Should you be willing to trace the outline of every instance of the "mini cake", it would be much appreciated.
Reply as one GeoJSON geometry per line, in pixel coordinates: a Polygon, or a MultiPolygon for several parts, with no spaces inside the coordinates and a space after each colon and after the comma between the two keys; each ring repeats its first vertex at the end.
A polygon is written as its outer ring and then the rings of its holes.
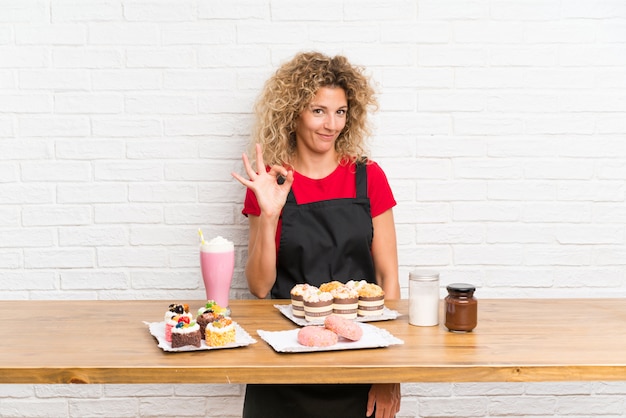
{"type": "Polygon", "coordinates": [[[198,316],[203,314],[203,313],[208,311],[214,313],[218,315],[226,316],[226,314],[227,308],[222,307],[219,305],[213,300],[208,300],[204,306],[198,309],[197,314],[198,316]]]}
{"type": "Polygon", "coordinates": [[[353,319],[357,318],[358,302],[358,292],[354,289],[348,287],[343,285],[332,290],[331,293],[333,296],[333,314],[341,316],[347,319],[353,319]]]}
{"type": "Polygon", "coordinates": [[[205,334],[206,326],[210,323],[224,316],[223,313],[226,310],[213,301],[208,301],[205,306],[198,309],[198,315],[196,320],[200,327],[201,338],[205,340],[205,334]]]}
{"type": "Polygon", "coordinates": [[[213,322],[222,316],[217,314],[211,311],[206,311],[201,315],[197,316],[196,321],[200,328],[201,338],[204,339],[205,337],[205,331],[208,324],[213,322]]]}
{"type": "Polygon", "coordinates": [[[186,304],[175,304],[173,303],[169,305],[168,309],[165,313],[164,317],[165,327],[165,337],[166,341],[171,342],[171,331],[172,327],[176,326],[179,318],[183,316],[188,318],[190,322],[193,318],[191,313],[189,313],[189,306],[186,304]]]}
{"type": "Polygon", "coordinates": [[[290,292],[292,312],[293,316],[299,318],[305,318],[304,312],[303,295],[313,287],[308,284],[297,284],[292,288],[290,292]]]}
{"type": "Polygon", "coordinates": [[[297,339],[299,344],[309,347],[325,347],[333,345],[338,342],[338,335],[334,332],[323,327],[317,326],[305,326],[298,331],[297,339]]]}
{"type": "Polygon", "coordinates": [[[317,289],[313,291],[306,292],[303,297],[304,309],[304,313],[306,321],[315,322],[323,321],[324,318],[332,313],[333,309],[333,297],[331,293],[327,292],[322,292],[317,289]]]}
{"type": "Polygon", "coordinates": [[[236,332],[234,323],[230,317],[222,317],[210,323],[206,326],[205,335],[206,344],[211,347],[218,347],[226,345],[230,343],[234,343],[236,339],[236,332]]]}
{"type": "Polygon", "coordinates": [[[171,333],[172,340],[171,341],[172,348],[178,348],[186,346],[190,346],[201,347],[201,338],[199,325],[194,321],[187,322],[188,318],[181,316],[177,325],[172,328],[171,333]]]}
{"type": "Polygon", "coordinates": [[[358,316],[373,316],[382,315],[385,304],[385,293],[381,287],[373,283],[366,283],[358,288],[359,296],[359,301],[358,316]]]}

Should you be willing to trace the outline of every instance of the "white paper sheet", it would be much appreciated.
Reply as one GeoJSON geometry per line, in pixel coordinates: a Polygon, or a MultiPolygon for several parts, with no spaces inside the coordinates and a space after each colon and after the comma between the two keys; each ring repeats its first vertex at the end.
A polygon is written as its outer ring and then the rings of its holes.
{"type": "Polygon", "coordinates": [[[273,348],[276,352],[296,353],[358,349],[387,347],[391,345],[395,345],[404,344],[404,341],[395,337],[388,331],[369,324],[361,323],[357,324],[363,329],[363,337],[358,341],[350,341],[340,337],[339,342],[331,346],[325,347],[309,347],[298,344],[297,337],[300,328],[282,331],[273,331],[257,330],[257,334],[273,348]]]}
{"type": "Polygon", "coordinates": [[[201,340],[201,347],[190,346],[190,345],[177,348],[172,348],[171,343],[165,340],[165,322],[143,322],[149,326],[150,333],[158,340],[158,347],[168,352],[179,352],[194,351],[219,349],[234,348],[249,345],[258,342],[253,338],[240,326],[236,323],[234,323],[236,332],[235,337],[235,342],[219,347],[211,347],[207,345],[204,339],[201,340]]]}
{"type": "MultiPolygon", "coordinates": [[[[288,304],[280,305],[277,304],[273,306],[278,309],[282,314],[296,324],[302,326],[319,324],[323,324],[324,320],[323,318],[318,321],[312,322],[307,321],[303,318],[295,317],[293,314],[292,305],[288,304]]],[[[391,310],[384,306],[382,313],[380,315],[363,317],[358,317],[353,321],[360,322],[371,322],[391,320],[398,318],[400,316],[398,312],[394,310],[391,310]]]]}

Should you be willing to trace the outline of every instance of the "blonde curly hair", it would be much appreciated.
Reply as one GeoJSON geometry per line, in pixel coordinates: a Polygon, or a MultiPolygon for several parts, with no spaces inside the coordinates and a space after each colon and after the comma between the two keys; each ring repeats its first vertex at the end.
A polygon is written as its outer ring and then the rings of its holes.
{"type": "MultiPolygon", "coordinates": [[[[336,141],[335,148],[341,161],[347,160],[353,162],[366,156],[365,141],[371,132],[367,117],[369,111],[378,110],[378,104],[374,90],[370,85],[369,81],[362,68],[351,65],[344,56],[330,57],[318,52],[298,53],[293,59],[282,65],[266,83],[254,107],[256,119],[251,147],[256,143],[262,144],[264,162],[268,165],[290,166],[296,151],[296,122],[302,111],[310,104],[320,87],[339,87],[345,91],[348,104],[345,126],[336,141]]],[[[250,155],[255,155],[251,148],[250,155]]]]}

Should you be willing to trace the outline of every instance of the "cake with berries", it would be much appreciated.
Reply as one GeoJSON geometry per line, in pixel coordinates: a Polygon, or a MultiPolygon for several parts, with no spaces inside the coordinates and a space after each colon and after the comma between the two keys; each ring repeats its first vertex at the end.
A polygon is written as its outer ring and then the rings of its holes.
{"type": "Polygon", "coordinates": [[[171,333],[172,340],[171,342],[172,348],[178,348],[188,346],[201,347],[201,337],[199,325],[194,321],[189,321],[187,317],[181,316],[176,326],[172,328],[171,333]]]}
{"type": "Polygon", "coordinates": [[[187,317],[189,321],[193,320],[192,315],[189,311],[189,306],[186,304],[179,304],[171,303],[168,308],[164,315],[165,329],[165,337],[166,341],[171,342],[171,332],[172,328],[178,324],[180,317],[187,317]]]}

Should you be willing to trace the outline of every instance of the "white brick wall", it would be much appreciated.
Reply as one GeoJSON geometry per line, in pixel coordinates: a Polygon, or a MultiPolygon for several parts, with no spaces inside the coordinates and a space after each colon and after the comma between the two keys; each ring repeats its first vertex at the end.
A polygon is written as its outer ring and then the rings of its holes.
{"type": "MultiPolygon", "coordinates": [[[[440,270],[443,284],[462,279],[479,285],[477,297],[626,297],[626,3],[622,0],[400,0],[394,1],[346,0],[306,3],[287,0],[158,0],[146,1],[0,0],[0,299],[202,299],[197,260],[197,227],[202,227],[206,236],[225,235],[237,242],[237,267],[233,297],[248,297],[242,272],[247,226],[240,213],[244,190],[228,174],[240,168],[240,157],[249,136],[251,106],[264,80],[283,60],[300,50],[313,49],[342,54],[367,67],[379,87],[381,107],[371,143],[374,157],[387,172],[399,203],[396,211],[403,295],[409,270],[420,265],[440,270]]],[[[32,417],[239,416],[244,388],[238,385],[0,385],[0,417],[32,417]]],[[[624,417],[625,382],[569,382],[537,384],[403,384],[403,417],[495,417],[499,416],[624,417]]]]}

